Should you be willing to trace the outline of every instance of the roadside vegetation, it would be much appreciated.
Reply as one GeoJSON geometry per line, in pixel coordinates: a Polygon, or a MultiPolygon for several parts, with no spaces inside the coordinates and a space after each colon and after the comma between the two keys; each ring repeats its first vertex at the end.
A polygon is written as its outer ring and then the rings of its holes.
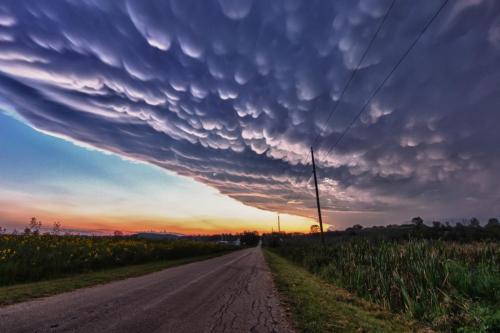
{"type": "Polygon", "coordinates": [[[158,261],[175,260],[226,252],[236,248],[231,245],[180,239],[176,240],[151,240],[120,236],[99,237],[66,235],[62,236],[55,233],[42,235],[36,225],[37,221],[32,219],[30,226],[21,234],[8,235],[0,233],[0,286],[45,280],[73,274],[96,271],[109,268],[130,265],[134,265],[158,261]]]}
{"type": "Polygon", "coordinates": [[[265,251],[265,257],[271,269],[278,290],[283,297],[286,304],[290,309],[290,314],[295,327],[302,332],[318,333],[331,332],[409,332],[418,330],[414,323],[409,322],[400,317],[385,310],[381,307],[365,301],[351,294],[344,289],[337,288],[333,284],[329,284],[323,280],[271,251],[265,251]]]}
{"type": "Polygon", "coordinates": [[[35,282],[25,283],[3,286],[0,287],[0,306],[26,301],[35,298],[43,297],[70,291],[77,289],[106,283],[127,278],[139,276],[169,268],[197,261],[208,259],[226,253],[224,252],[217,252],[217,253],[174,260],[166,260],[150,262],[145,264],[130,265],[91,272],[76,274],[72,274],[68,276],[35,282]]]}
{"type": "Polygon", "coordinates": [[[297,235],[293,236],[281,234],[267,235],[264,240],[273,252],[303,267],[324,281],[347,290],[368,301],[378,304],[382,308],[420,322],[437,330],[463,332],[500,332],[500,245],[496,236],[498,225],[487,228],[476,225],[454,227],[445,234],[441,226],[432,228],[416,223],[413,227],[395,232],[381,228],[375,231],[348,230],[344,232],[326,233],[327,244],[324,249],[320,244],[318,235],[297,235]],[[460,240],[442,240],[447,237],[452,237],[460,240]],[[437,233],[446,237],[433,237],[437,233]]]}

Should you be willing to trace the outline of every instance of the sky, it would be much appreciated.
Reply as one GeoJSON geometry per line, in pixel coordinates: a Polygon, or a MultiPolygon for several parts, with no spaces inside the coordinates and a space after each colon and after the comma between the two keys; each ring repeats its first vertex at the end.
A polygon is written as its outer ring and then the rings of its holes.
{"type": "Polygon", "coordinates": [[[57,1],[9,0],[0,3],[0,211],[0,222],[11,225],[23,223],[34,214],[60,220],[71,228],[142,230],[152,229],[185,232],[273,228],[277,212],[283,213],[293,230],[307,230],[316,217],[314,190],[311,180],[310,147],[314,145],[323,216],[326,224],[341,229],[356,223],[366,225],[400,223],[418,215],[428,219],[477,216],[481,219],[500,215],[500,133],[498,125],[500,120],[500,2],[493,0],[450,0],[388,81],[378,90],[381,83],[444,1],[374,0],[345,1],[255,0],[193,0],[145,1],[61,0],[57,1]],[[347,83],[379,25],[380,30],[347,87],[347,83]]]}
{"type": "MultiPolygon", "coordinates": [[[[160,232],[164,231],[188,234],[204,234],[220,232],[237,232],[243,230],[254,230],[269,231],[277,227],[277,214],[251,207],[221,194],[213,188],[154,166],[72,143],[34,130],[19,120],[9,117],[4,110],[0,115],[0,214],[1,227],[21,231],[33,216],[38,217],[49,230],[57,220],[65,231],[105,234],[118,230],[126,232],[149,231],[160,232]]],[[[290,231],[300,231],[311,224],[310,219],[282,214],[283,227],[290,231]]]]}

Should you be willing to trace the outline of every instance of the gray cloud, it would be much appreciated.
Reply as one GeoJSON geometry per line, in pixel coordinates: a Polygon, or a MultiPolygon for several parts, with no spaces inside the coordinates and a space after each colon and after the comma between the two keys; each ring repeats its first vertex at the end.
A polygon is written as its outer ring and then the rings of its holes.
{"type": "Polygon", "coordinates": [[[0,5],[0,94],[27,122],[36,128],[139,160],[147,161],[199,181],[251,206],[314,217],[308,160],[309,146],[319,132],[318,154],[324,206],[333,219],[337,211],[379,213],[389,219],[403,212],[433,215],[487,215],[500,211],[500,181],[495,176],[500,168],[499,95],[500,24],[498,18],[499,4],[492,0],[451,2],[335,151],[326,157],[326,152],[436,9],[437,1],[397,1],[383,29],[331,120],[325,121],[387,8],[390,1],[275,1],[253,0],[185,1],[68,1],[49,2],[11,0],[0,5]]]}

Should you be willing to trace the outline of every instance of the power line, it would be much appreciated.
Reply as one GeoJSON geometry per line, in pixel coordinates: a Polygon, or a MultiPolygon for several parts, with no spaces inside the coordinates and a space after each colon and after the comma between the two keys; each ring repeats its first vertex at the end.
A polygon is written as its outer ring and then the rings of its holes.
{"type": "MultiPolygon", "coordinates": [[[[341,135],[331,147],[327,152],[324,158],[328,157],[328,156],[334,148],[336,148],[346,134],[353,125],[359,118],[371,101],[377,94],[385,84],[390,77],[396,70],[412,50],[425,32],[428,28],[441,12],[449,1],[450,0],[445,0],[437,10],[431,18],[425,25],[416,38],[410,45],[409,47],[403,54],[395,65],[381,83],[374,91],[356,116],[346,128],[341,135]]],[[[375,34],[374,35],[358,64],[358,66],[355,71],[351,76],[346,85],[344,90],[331,113],[333,113],[346,90],[359,67],[362,63],[363,59],[366,55],[378,32],[381,28],[386,19],[387,16],[396,1],[394,0],[389,7],[375,34]]],[[[308,159],[311,153],[309,152],[308,159]]]]}
{"type": "MultiPolygon", "coordinates": [[[[355,69],[351,73],[350,77],[346,82],[342,90],[340,95],[331,111],[326,119],[325,123],[328,123],[332,116],[334,114],[352,81],[360,68],[363,62],[382,28],[388,17],[388,16],[395,4],[396,0],[392,0],[391,4],[388,7],[382,19],[376,29],[364,51],[357,64],[355,69]]],[[[311,146],[314,147],[316,144],[320,136],[319,132],[315,137],[311,146]]],[[[309,165],[309,159],[311,156],[311,152],[309,149],[308,155],[305,161],[309,165]]],[[[312,173],[308,182],[309,183],[312,178],[312,173]]],[[[291,168],[291,166],[288,166],[287,169],[291,168]]]]}
{"type": "MultiPolygon", "coordinates": [[[[343,88],[340,95],[338,100],[336,101],[334,106],[329,114],[325,123],[328,123],[332,116],[335,112],[352,80],[353,80],[355,76],[362,64],[374,42],[378,35],[386,20],[396,1],[397,0],[393,0],[387,9],[382,19],[377,27],[362,55],[360,58],[354,71],[352,71],[350,76],[343,88]]],[[[315,137],[311,146],[313,147],[316,145],[317,141],[320,136],[319,132],[315,137]]],[[[308,164],[309,159],[311,156],[311,152],[309,149],[308,155],[306,159],[306,163],[308,164]]]]}
{"type": "Polygon", "coordinates": [[[430,19],[425,25],[418,35],[403,54],[388,74],[383,80],[379,86],[374,90],[372,94],[365,103],[358,113],[327,152],[323,159],[326,159],[334,148],[336,148],[341,141],[349,130],[353,125],[359,118],[371,101],[383,87],[388,80],[404,60],[412,50],[425,32],[432,23],[437,17],[449,1],[450,0],[445,0],[430,19]]]}
{"type": "Polygon", "coordinates": [[[311,147],[312,168],[313,170],[314,179],[315,187],[316,200],[318,216],[319,226],[320,224],[321,242],[324,247],[325,245],[322,217],[321,212],[320,204],[320,200],[318,186],[316,171],[315,164],[313,147],[311,147]]]}
{"type": "MultiPolygon", "coordinates": [[[[350,76],[343,88],[339,97],[335,103],[325,122],[327,124],[338,107],[345,93],[351,82],[354,78],[369,51],[377,36],[385,22],[396,1],[397,0],[393,0],[387,9],[382,20],[380,22],[376,30],[372,36],[370,41],[364,51],[354,71],[352,71],[350,76]]],[[[318,140],[320,136],[319,132],[315,137],[311,146],[315,147],[318,140]]],[[[310,150],[307,157],[305,160],[308,165],[311,154],[310,150]]]]}
{"type": "MultiPolygon", "coordinates": [[[[350,76],[343,88],[340,95],[326,120],[324,124],[327,124],[337,109],[343,97],[351,83],[356,75],[362,64],[364,60],[372,46],[380,31],[387,19],[390,12],[394,6],[396,0],[393,0],[387,9],[382,20],[380,22],[376,30],[372,36],[371,39],[358,62],[356,67],[354,71],[352,71],[350,76]]],[[[320,136],[319,132],[313,141],[312,145],[313,147],[316,145],[317,141],[320,136]]]]}

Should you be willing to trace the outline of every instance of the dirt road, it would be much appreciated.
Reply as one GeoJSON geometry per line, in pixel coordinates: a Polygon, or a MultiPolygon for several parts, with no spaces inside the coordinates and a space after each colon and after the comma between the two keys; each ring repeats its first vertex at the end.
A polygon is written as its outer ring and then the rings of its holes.
{"type": "Polygon", "coordinates": [[[156,273],[102,285],[41,299],[0,308],[0,332],[141,332],[291,332],[277,298],[272,289],[272,279],[259,247],[235,252],[227,255],[164,270],[156,273]]]}

